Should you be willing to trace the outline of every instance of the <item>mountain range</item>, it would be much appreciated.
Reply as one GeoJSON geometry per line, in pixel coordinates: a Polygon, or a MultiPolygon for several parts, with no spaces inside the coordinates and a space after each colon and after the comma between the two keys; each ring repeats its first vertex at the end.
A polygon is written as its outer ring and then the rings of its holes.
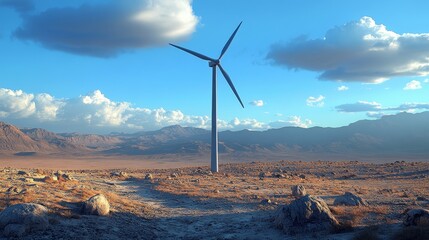
{"type": "MultiPolygon", "coordinates": [[[[310,128],[288,127],[263,131],[224,131],[219,133],[219,151],[224,158],[235,159],[269,159],[267,160],[290,158],[300,159],[327,160],[331,159],[360,160],[385,159],[390,160],[429,160],[429,111],[420,113],[402,113],[386,116],[376,120],[361,120],[344,127],[330,128],[314,127],[310,128]]],[[[182,127],[177,125],[166,127],[156,131],[140,132],[131,134],[115,133],[104,135],[68,133],[54,133],[40,128],[28,129],[21,129],[9,124],[0,122],[0,153],[8,155],[19,155],[24,156],[42,154],[58,154],[72,156],[144,156],[148,157],[168,155],[183,156],[208,156],[210,151],[210,131],[191,127],[182,127]]]]}

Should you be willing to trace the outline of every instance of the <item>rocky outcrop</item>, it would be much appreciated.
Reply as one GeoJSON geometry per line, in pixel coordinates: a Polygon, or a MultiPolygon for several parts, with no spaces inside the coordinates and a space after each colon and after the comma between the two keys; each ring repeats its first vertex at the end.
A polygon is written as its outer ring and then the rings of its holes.
{"type": "Polygon", "coordinates": [[[425,209],[411,209],[413,210],[409,210],[405,215],[404,221],[403,222],[405,226],[420,226],[424,225],[429,226],[429,210],[425,209]]]}
{"type": "Polygon", "coordinates": [[[296,185],[291,187],[292,195],[293,196],[296,198],[302,197],[306,195],[307,194],[304,186],[302,185],[296,185]]]}
{"type": "Polygon", "coordinates": [[[19,204],[13,205],[7,208],[0,213],[0,229],[3,229],[3,234],[7,237],[21,237],[28,233],[32,231],[43,230],[47,229],[49,226],[48,216],[48,212],[47,208],[39,204],[29,203],[19,204]]]}
{"type": "Polygon", "coordinates": [[[280,206],[277,210],[275,217],[274,224],[288,234],[296,234],[302,232],[329,231],[334,228],[339,226],[339,223],[333,215],[325,202],[320,198],[309,195],[305,196],[295,200],[288,205],[280,206]]]}
{"type": "Polygon", "coordinates": [[[333,204],[336,206],[342,205],[347,206],[368,206],[368,203],[360,197],[350,192],[345,192],[345,194],[340,196],[336,197],[333,204]]]}

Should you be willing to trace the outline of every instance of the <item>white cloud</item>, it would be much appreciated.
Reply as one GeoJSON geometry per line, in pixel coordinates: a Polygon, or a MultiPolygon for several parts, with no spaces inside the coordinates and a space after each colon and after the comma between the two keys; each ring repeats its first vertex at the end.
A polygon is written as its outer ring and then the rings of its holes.
{"type": "Polygon", "coordinates": [[[379,119],[384,116],[386,115],[388,115],[383,112],[367,112],[366,115],[371,118],[374,118],[379,119]]]}
{"type": "Polygon", "coordinates": [[[420,89],[422,88],[421,83],[422,82],[415,80],[411,80],[413,81],[408,82],[404,88],[402,89],[407,90],[415,90],[420,89]]]}
{"type": "Polygon", "coordinates": [[[226,124],[221,124],[220,128],[221,127],[224,129],[229,129],[240,130],[244,129],[255,130],[260,130],[267,129],[268,126],[266,124],[255,119],[243,119],[241,120],[237,118],[234,118],[234,119],[225,125],[226,124]]]}
{"type": "Polygon", "coordinates": [[[319,97],[315,97],[311,96],[307,98],[306,102],[307,106],[314,107],[323,107],[324,105],[324,101],[325,97],[321,95],[319,97]]]}
{"type": "MultiPolygon", "coordinates": [[[[34,94],[26,93],[20,90],[0,89],[0,121],[5,121],[23,127],[38,127],[57,132],[109,133],[110,132],[133,132],[143,130],[153,130],[172,125],[177,125],[207,129],[211,129],[211,121],[209,116],[199,116],[187,115],[179,110],[167,110],[163,108],[151,109],[147,108],[133,107],[131,103],[125,102],[117,102],[113,101],[107,97],[99,90],[75,98],[65,99],[59,99],[45,93],[39,94],[34,94]]],[[[265,130],[271,128],[275,123],[267,123],[259,121],[255,119],[243,119],[235,118],[230,121],[219,119],[218,124],[220,130],[240,130],[244,129],[257,130],[265,130]]],[[[306,127],[311,125],[311,121],[307,119],[302,121],[300,117],[294,116],[287,120],[278,122],[277,125],[306,127]]]]}
{"type": "Polygon", "coordinates": [[[358,112],[367,112],[367,116],[372,117],[379,117],[383,115],[388,115],[384,112],[397,112],[401,111],[410,112],[415,112],[418,110],[429,110],[429,103],[404,103],[399,106],[395,107],[384,107],[379,103],[375,102],[359,101],[360,102],[349,104],[343,104],[335,107],[338,112],[345,112],[349,113],[358,112]]]}
{"type": "Polygon", "coordinates": [[[429,83],[429,79],[425,79],[424,82],[425,83],[429,83]]]}
{"type": "Polygon", "coordinates": [[[255,100],[251,102],[248,103],[253,106],[260,107],[264,106],[264,104],[263,100],[255,100]]]}
{"type": "Polygon", "coordinates": [[[343,104],[338,106],[336,106],[336,110],[340,112],[359,112],[372,111],[372,112],[381,110],[382,108],[381,104],[376,102],[360,101],[356,102],[358,103],[347,104],[343,104]]]}
{"type": "Polygon", "coordinates": [[[190,0],[134,0],[120,1],[112,0],[97,4],[88,3],[78,7],[58,7],[47,9],[39,13],[24,17],[22,25],[14,32],[14,36],[23,40],[30,40],[40,43],[47,48],[76,54],[100,57],[111,57],[121,53],[135,49],[157,46],[186,39],[194,32],[199,18],[194,15],[190,0]]]}
{"type": "Polygon", "coordinates": [[[344,85],[341,86],[336,89],[339,91],[345,91],[349,90],[349,87],[348,87],[344,85]]]}
{"type": "Polygon", "coordinates": [[[273,60],[275,64],[294,69],[304,69],[321,72],[320,79],[327,80],[354,82],[379,83],[396,76],[425,76],[429,74],[429,33],[412,33],[398,34],[388,30],[383,24],[378,24],[370,17],[363,17],[359,20],[329,29],[323,38],[315,39],[308,39],[304,37],[297,38],[287,43],[273,45],[266,58],[273,60]]]}
{"type": "Polygon", "coordinates": [[[308,119],[302,120],[300,116],[292,116],[287,120],[281,120],[274,122],[273,122],[268,125],[272,128],[280,128],[289,126],[296,127],[307,128],[311,126],[312,125],[312,121],[308,119]]]}
{"type": "Polygon", "coordinates": [[[36,112],[36,106],[34,100],[34,95],[25,93],[20,90],[15,91],[8,89],[0,88],[0,117],[6,118],[8,117],[19,118],[28,117],[36,112]]]}

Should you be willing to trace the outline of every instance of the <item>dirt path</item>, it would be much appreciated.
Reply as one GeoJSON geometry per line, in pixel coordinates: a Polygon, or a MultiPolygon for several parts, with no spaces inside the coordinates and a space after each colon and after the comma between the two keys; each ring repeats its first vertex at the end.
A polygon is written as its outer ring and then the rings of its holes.
{"type": "Polygon", "coordinates": [[[279,230],[273,228],[269,211],[263,211],[258,209],[256,204],[246,204],[236,203],[220,199],[215,199],[203,200],[180,195],[174,195],[158,191],[152,188],[152,184],[145,181],[129,181],[118,184],[118,190],[129,197],[138,199],[153,207],[157,215],[154,220],[156,232],[159,239],[281,239],[285,237],[279,230]]]}

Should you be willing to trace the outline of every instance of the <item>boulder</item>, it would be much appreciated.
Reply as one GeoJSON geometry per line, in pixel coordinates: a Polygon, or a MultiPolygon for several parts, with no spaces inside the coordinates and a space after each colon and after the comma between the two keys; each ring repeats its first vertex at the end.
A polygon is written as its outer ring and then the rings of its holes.
{"type": "Polygon", "coordinates": [[[275,216],[274,224],[288,234],[295,234],[301,232],[330,231],[334,228],[339,227],[339,223],[333,215],[325,202],[320,198],[309,195],[304,196],[293,201],[288,205],[280,206],[277,210],[275,216]]]}
{"type": "Polygon", "coordinates": [[[360,197],[354,194],[349,192],[345,192],[345,194],[340,196],[336,197],[333,204],[336,206],[340,205],[351,206],[368,206],[368,203],[360,197]]]}
{"type": "Polygon", "coordinates": [[[57,175],[57,179],[60,181],[71,181],[75,180],[72,175],[67,173],[64,173],[60,175],[57,175]]]}
{"type": "Polygon", "coordinates": [[[297,198],[301,197],[306,195],[306,191],[304,186],[302,185],[296,185],[291,187],[292,193],[293,196],[297,198]]]}
{"type": "Polygon", "coordinates": [[[20,170],[16,173],[19,175],[24,175],[28,176],[31,175],[27,172],[22,170],[20,170]]]}
{"type": "Polygon", "coordinates": [[[51,176],[46,176],[43,178],[43,182],[50,183],[52,183],[58,181],[58,180],[57,176],[53,175],[49,175],[51,176]]]}
{"type": "Polygon", "coordinates": [[[83,214],[90,215],[94,215],[105,216],[109,214],[110,210],[110,205],[108,201],[104,195],[102,194],[98,194],[93,196],[83,203],[82,210],[83,214]]]}
{"type": "Polygon", "coordinates": [[[126,172],[122,171],[118,171],[116,172],[112,172],[111,175],[113,177],[128,177],[128,174],[126,172]]]}
{"type": "Polygon", "coordinates": [[[152,180],[153,178],[152,174],[148,173],[150,174],[148,174],[145,176],[145,180],[152,180]]]}
{"type": "Polygon", "coordinates": [[[3,229],[3,234],[8,237],[20,237],[32,231],[43,230],[47,229],[49,227],[48,212],[47,208],[39,204],[29,203],[23,203],[10,206],[3,210],[0,214],[0,230],[3,229]]]}
{"type": "Polygon", "coordinates": [[[429,210],[425,209],[410,209],[405,215],[405,217],[403,223],[406,226],[423,226],[421,225],[429,226],[429,210]]]}

